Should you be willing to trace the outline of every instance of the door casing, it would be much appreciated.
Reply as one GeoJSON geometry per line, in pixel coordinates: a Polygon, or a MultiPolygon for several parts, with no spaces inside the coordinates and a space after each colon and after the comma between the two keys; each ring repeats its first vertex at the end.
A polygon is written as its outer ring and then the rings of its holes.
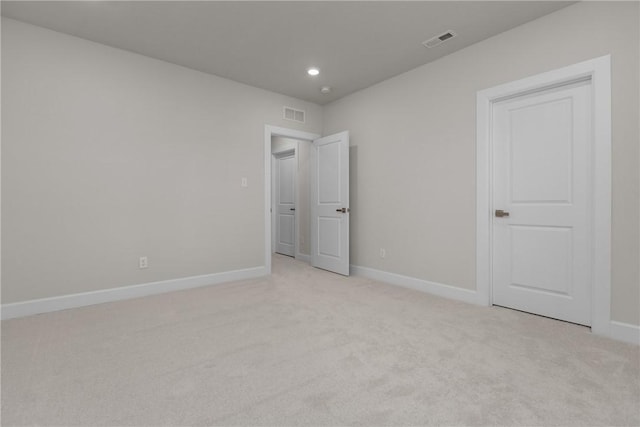
{"type": "Polygon", "coordinates": [[[492,172],[493,145],[491,139],[492,131],[491,127],[493,103],[508,98],[536,92],[582,80],[588,79],[591,83],[593,109],[592,126],[592,153],[591,212],[593,224],[591,231],[593,264],[591,274],[593,286],[592,291],[591,329],[595,333],[609,336],[611,321],[610,309],[611,293],[611,74],[610,55],[600,57],[477,92],[476,179],[476,276],[478,303],[485,305],[492,305],[492,283],[493,279],[492,240],[493,179],[492,172]]]}

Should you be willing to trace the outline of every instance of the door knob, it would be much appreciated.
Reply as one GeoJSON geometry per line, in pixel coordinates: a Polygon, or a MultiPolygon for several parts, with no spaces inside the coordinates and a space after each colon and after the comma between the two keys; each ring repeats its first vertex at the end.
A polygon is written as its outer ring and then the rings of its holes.
{"type": "Polygon", "coordinates": [[[498,217],[509,217],[509,212],[502,210],[495,210],[495,216],[498,217]]]}
{"type": "Polygon", "coordinates": [[[295,211],[295,208],[290,208],[290,211],[295,211]]]}
{"type": "Polygon", "coordinates": [[[349,212],[349,209],[347,208],[340,208],[336,209],[336,212],[339,212],[344,213],[349,212]]]}

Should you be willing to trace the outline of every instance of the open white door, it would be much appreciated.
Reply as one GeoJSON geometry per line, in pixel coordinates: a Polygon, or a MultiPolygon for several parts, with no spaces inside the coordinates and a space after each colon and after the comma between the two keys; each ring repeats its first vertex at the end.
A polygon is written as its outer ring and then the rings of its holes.
{"type": "Polygon", "coordinates": [[[311,190],[311,264],[316,267],[349,276],[349,133],[346,131],[314,140],[310,158],[311,190]]]}

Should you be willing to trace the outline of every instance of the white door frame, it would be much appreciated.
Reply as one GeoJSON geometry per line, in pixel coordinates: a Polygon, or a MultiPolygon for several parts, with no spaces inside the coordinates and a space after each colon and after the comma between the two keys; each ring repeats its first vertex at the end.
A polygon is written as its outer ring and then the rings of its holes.
{"type": "Polygon", "coordinates": [[[264,216],[264,220],[265,238],[264,242],[265,262],[265,268],[267,275],[271,274],[271,261],[272,255],[271,250],[272,240],[271,217],[271,211],[272,197],[271,190],[272,182],[271,141],[273,136],[277,136],[307,141],[312,141],[320,137],[320,135],[312,133],[285,128],[269,125],[265,125],[264,138],[264,164],[265,176],[264,181],[265,185],[264,216]]]}
{"type": "Polygon", "coordinates": [[[589,79],[591,83],[593,108],[592,151],[592,213],[592,283],[592,332],[602,335],[609,335],[611,322],[610,310],[611,292],[611,86],[610,55],[601,57],[477,92],[477,148],[476,157],[477,201],[476,244],[477,284],[478,302],[483,305],[492,305],[492,218],[493,196],[492,155],[493,149],[491,137],[492,111],[493,103],[511,97],[543,90],[575,81],[589,79]]]}

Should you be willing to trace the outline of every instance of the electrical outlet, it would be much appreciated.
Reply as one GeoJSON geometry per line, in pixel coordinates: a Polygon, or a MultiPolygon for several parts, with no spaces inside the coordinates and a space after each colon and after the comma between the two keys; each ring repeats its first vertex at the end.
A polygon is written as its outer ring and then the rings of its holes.
{"type": "Polygon", "coordinates": [[[241,187],[248,187],[248,182],[247,177],[242,177],[241,180],[241,187]]]}
{"type": "Polygon", "coordinates": [[[385,258],[386,256],[386,249],[382,248],[381,247],[379,252],[380,258],[385,258]]]}
{"type": "Polygon", "coordinates": [[[148,258],[145,256],[139,258],[139,267],[140,269],[144,269],[148,268],[148,258]]]}

